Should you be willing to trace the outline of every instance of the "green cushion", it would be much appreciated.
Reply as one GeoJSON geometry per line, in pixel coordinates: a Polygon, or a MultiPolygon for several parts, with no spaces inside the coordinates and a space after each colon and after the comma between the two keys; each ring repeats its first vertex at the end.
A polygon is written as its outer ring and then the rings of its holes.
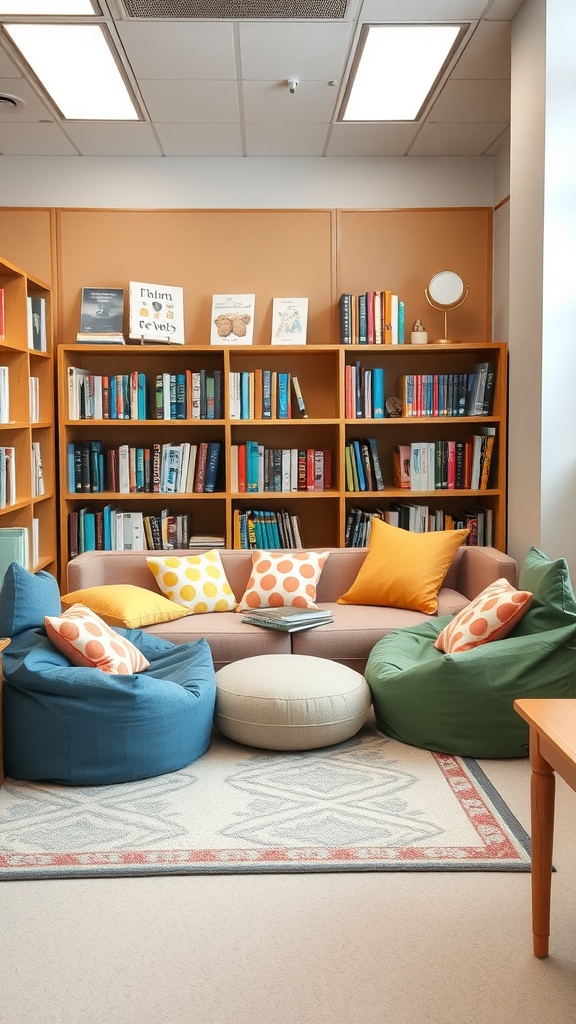
{"type": "Polygon", "coordinates": [[[446,655],[432,647],[435,640],[450,618],[446,617],[391,632],[375,645],[368,660],[365,675],[371,689],[378,726],[390,736],[416,746],[471,757],[524,757],[528,752],[528,726],[513,709],[514,699],[522,697],[576,698],[576,602],[565,558],[551,560],[534,546],[529,552],[519,575],[519,589],[533,592],[532,606],[508,637],[459,654],[446,655]]]}

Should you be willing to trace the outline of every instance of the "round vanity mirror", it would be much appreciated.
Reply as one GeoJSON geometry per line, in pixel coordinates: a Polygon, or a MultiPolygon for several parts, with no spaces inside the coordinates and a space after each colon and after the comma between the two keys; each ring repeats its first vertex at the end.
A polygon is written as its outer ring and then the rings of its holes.
{"type": "Polygon", "coordinates": [[[444,312],[444,338],[436,339],[436,343],[449,343],[454,340],[447,337],[447,310],[456,308],[464,302],[468,293],[468,288],[462,279],[457,273],[450,271],[442,271],[432,277],[425,291],[426,298],[431,306],[444,312]]]}

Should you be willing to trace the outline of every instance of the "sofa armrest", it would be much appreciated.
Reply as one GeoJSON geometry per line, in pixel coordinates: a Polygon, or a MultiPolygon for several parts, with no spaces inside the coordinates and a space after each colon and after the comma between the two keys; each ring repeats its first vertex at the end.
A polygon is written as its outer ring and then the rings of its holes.
{"type": "Polygon", "coordinates": [[[504,576],[513,586],[517,586],[518,578],[518,568],[517,563],[511,556],[492,547],[485,547],[467,546],[462,549],[462,555],[459,562],[457,576],[457,590],[470,600],[474,598],[492,583],[504,576]]]}

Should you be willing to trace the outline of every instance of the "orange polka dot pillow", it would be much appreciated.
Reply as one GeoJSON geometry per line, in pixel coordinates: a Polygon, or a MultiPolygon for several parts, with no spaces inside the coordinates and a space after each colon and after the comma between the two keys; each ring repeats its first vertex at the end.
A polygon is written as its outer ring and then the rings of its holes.
{"type": "Polygon", "coordinates": [[[150,663],[133,644],[114,630],[90,609],[80,604],[75,604],[58,616],[45,616],[44,621],[47,634],[56,648],[67,657],[71,664],[75,666],[97,668],[109,674],[133,674],[149,668],[150,663]]]}
{"type": "Polygon", "coordinates": [[[501,578],[490,585],[467,606],[454,616],[437,638],[434,645],[438,650],[451,654],[467,651],[485,643],[504,638],[528,610],[533,596],[530,591],[520,591],[513,587],[505,578],[501,578]]]}
{"type": "Polygon", "coordinates": [[[156,580],[159,589],[172,601],[187,608],[193,614],[212,612],[230,611],[236,609],[236,600],[226,576],[218,550],[214,549],[203,553],[186,556],[149,556],[146,560],[156,580]]]}
{"type": "Polygon", "coordinates": [[[315,609],[316,589],[319,577],[329,552],[282,551],[278,552],[255,550],[252,557],[253,561],[251,575],[244,594],[236,610],[240,612],[261,608],[291,606],[310,609],[315,609]]]}

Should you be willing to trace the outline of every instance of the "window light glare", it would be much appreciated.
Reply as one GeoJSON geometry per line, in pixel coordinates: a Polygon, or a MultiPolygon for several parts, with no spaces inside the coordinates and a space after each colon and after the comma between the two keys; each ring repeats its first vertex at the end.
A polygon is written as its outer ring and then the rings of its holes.
{"type": "Polygon", "coordinates": [[[0,15],[29,15],[52,16],[77,15],[95,15],[95,10],[90,0],[0,0],[0,15]]]}
{"type": "Polygon", "coordinates": [[[364,45],[342,120],[369,121],[414,120],[434,82],[460,31],[458,26],[429,25],[425,26],[372,26],[367,30],[364,45]]]}
{"type": "Polygon", "coordinates": [[[4,27],[65,118],[83,120],[137,120],[138,116],[101,27],[92,25],[12,24],[4,27]]]}

